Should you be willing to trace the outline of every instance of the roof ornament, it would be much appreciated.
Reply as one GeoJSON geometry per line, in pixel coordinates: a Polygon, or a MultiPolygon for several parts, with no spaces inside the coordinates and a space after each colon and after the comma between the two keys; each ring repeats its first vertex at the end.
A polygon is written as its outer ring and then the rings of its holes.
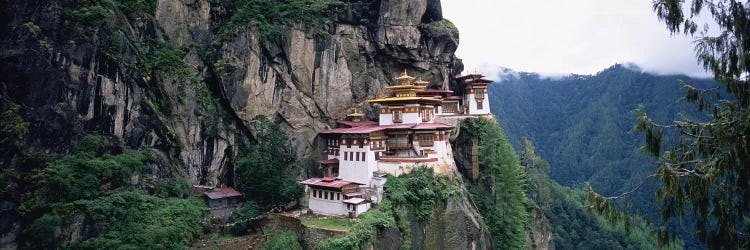
{"type": "Polygon", "coordinates": [[[346,116],[351,118],[351,121],[355,122],[359,122],[361,121],[364,114],[358,112],[357,108],[355,106],[354,111],[354,112],[346,116]]]}
{"type": "Polygon", "coordinates": [[[420,78],[414,82],[415,84],[416,85],[421,86],[425,86],[429,85],[429,82],[427,81],[423,81],[420,76],[420,78]]]}
{"type": "Polygon", "coordinates": [[[409,76],[406,69],[404,69],[404,71],[400,76],[395,78],[399,83],[399,85],[412,85],[412,82],[415,78],[411,76],[409,76]]]}

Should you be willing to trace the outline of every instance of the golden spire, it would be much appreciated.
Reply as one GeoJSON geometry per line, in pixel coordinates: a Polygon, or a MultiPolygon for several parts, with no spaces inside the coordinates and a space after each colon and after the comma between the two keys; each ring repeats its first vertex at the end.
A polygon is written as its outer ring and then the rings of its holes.
{"type": "Polygon", "coordinates": [[[400,76],[395,78],[399,83],[401,85],[411,85],[411,83],[415,78],[408,75],[408,74],[405,68],[404,71],[400,76]]]}
{"type": "Polygon", "coordinates": [[[365,115],[363,114],[358,112],[357,108],[355,106],[354,111],[354,112],[346,116],[351,118],[351,121],[357,122],[361,121],[361,118],[365,115]]]}
{"type": "Polygon", "coordinates": [[[416,85],[420,86],[424,86],[429,85],[429,82],[427,81],[423,81],[420,77],[418,80],[414,82],[416,85]]]}

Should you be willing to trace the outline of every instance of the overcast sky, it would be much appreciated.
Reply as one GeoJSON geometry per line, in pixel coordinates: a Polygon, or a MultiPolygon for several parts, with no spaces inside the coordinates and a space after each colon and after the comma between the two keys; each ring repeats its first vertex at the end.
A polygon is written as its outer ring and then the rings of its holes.
{"type": "Polygon", "coordinates": [[[682,73],[694,76],[705,76],[709,75],[696,63],[693,51],[693,38],[682,35],[672,36],[652,11],[651,0],[442,0],[443,15],[458,27],[460,34],[460,44],[456,54],[464,60],[465,70],[472,71],[476,69],[492,76],[491,70],[497,66],[507,67],[517,71],[536,72],[550,74],[593,74],[616,63],[635,63],[644,70],[657,73],[682,73]]]}

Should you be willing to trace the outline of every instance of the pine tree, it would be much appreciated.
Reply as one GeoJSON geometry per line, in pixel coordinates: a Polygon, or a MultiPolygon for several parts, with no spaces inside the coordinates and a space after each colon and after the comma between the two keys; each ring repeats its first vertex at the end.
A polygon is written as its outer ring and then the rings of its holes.
{"type": "MultiPolygon", "coordinates": [[[[650,176],[661,181],[662,186],[656,193],[664,222],[676,217],[682,217],[687,211],[691,211],[698,228],[696,235],[714,249],[735,249],[748,247],[750,223],[747,216],[750,203],[750,135],[750,116],[747,111],[750,104],[750,89],[748,83],[750,72],[750,2],[730,0],[655,0],[652,8],[673,34],[683,32],[697,37],[695,50],[698,62],[707,70],[713,73],[721,88],[701,89],[685,83],[686,95],[684,100],[695,104],[699,110],[711,113],[711,120],[704,122],[684,118],[671,124],[657,124],[649,117],[644,109],[638,109],[638,124],[634,129],[645,134],[645,145],[640,149],[659,160],[661,166],[650,176]],[[699,32],[699,16],[706,13],[712,16],[718,30],[703,29],[699,32]],[[673,142],[666,142],[662,140],[666,133],[674,133],[678,139],[673,142]],[[722,93],[730,94],[730,98],[722,98],[722,93]]],[[[617,221],[627,220],[627,216],[618,215],[610,202],[627,194],[615,197],[604,197],[591,191],[589,197],[592,202],[590,207],[617,221]]],[[[674,238],[673,233],[663,227],[658,234],[662,243],[674,238]]]]}

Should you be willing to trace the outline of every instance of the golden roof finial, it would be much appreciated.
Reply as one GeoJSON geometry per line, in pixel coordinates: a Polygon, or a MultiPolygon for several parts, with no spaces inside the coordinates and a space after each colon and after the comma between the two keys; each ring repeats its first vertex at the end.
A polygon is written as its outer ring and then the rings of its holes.
{"type": "Polygon", "coordinates": [[[364,114],[358,112],[358,110],[355,106],[354,111],[354,112],[346,116],[354,117],[355,116],[364,116],[364,114]]]}
{"type": "Polygon", "coordinates": [[[429,84],[429,82],[428,81],[424,81],[420,78],[422,77],[418,78],[414,83],[417,85],[421,86],[425,86],[429,84]]]}
{"type": "Polygon", "coordinates": [[[397,80],[398,80],[401,85],[406,85],[410,84],[410,82],[416,78],[409,76],[406,69],[404,69],[404,71],[400,76],[395,78],[397,80]]]}

